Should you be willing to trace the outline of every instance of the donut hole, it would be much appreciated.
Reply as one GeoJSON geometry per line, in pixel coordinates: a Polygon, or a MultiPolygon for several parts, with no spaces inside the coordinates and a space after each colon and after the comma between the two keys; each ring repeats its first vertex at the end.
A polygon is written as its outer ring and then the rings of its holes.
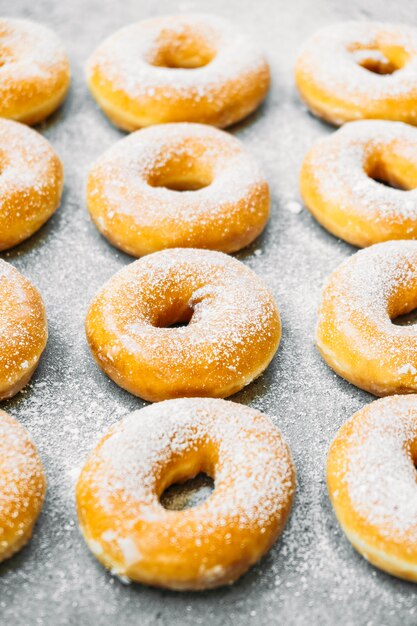
{"type": "Polygon", "coordinates": [[[369,161],[365,169],[368,176],[377,183],[393,189],[404,191],[409,191],[417,187],[417,167],[411,162],[400,155],[396,154],[394,150],[386,150],[374,155],[369,161]]]}
{"type": "Polygon", "coordinates": [[[404,285],[398,285],[396,291],[392,293],[388,303],[388,314],[392,323],[397,326],[412,326],[417,324],[417,286],[413,280],[414,284],[404,285]]]}
{"type": "Polygon", "coordinates": [[[173,329],[187,327],[192,319],[194,311],[190,306],[179,303],[175,303],[170,307],[168,307],[164,310],[158,312],[155,317],[152,323],[156,328],[173,329]]]}
{"type": "Polygon", "coordinates": [[[199,472],[196,476],[184,480],[184,481],[174,483],[164,490],[160,498],[160,503],[165,509],[177,511],[195,507],[202,503],[210,497],[214,489],[214,479],[204,472],[199,472]]]}
{"type": "Polygon", "coordinates": [[[167,28],[160,33],[157,43],[153,52],[148,56],[147,61],[154,66],[175,69],[182,69],[189,70],[201,68],[209,64],[216,55],[216,51],[212,41],[207,33],[199,32],[193,30],[189,27],[185,26],[179,31],[167,28]]]}
{"type": "Polygon", "coordinates": [[[372,48],[357,48],[352,50],[351,52],[355,61],[359,66],[372,73],[382,75],[390,75],[396,72],[401,66],[396,65],[392,59],[388,57],[386,53],[377,47],[372,48]]]}
{"type": "Polygon", "coordinates": [[[183,155],[179,154],[170,158],[164,163],[163,167],[155,168],[148,178],[148,184],[153,187],[160,188],[164,188],[176,192],[188,192],[197,191],[210,185],[213,180],[213,173],[212,168],[208,164],[192,155],[183,155]]]}

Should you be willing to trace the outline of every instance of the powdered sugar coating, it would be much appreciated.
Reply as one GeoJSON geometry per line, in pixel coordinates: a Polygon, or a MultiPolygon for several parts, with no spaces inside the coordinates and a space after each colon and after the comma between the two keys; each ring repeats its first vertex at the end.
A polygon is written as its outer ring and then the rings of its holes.
{"type": "Polygon", "coordinates": [[[26,430],[22,426],[6,413],[0,410],[0,561],[10,556],[28,540],[34,523],[41,509],[45,490],[45,482],[42,464],[26,430]]]}
{"type": "Polygon", "coordinates": [[[78,509],[84,533],[89,544],[100,548],[97,555],[106,554],[118,563],[119,573],[126,574],[132,565],[148,560],[153,547],[163,569],[164,558],[165,543],[175,546],[178,565],[182,565],[182,558],[198,562],[201,576],[210,580],[210,584],[223,577],[225,568],[230,566],[226,555],[230,545],[241,551],[240,558],[244,562],[247,551],[247,529],[255,543],[257,535],[262,546],[261,536],[283,527],[294,490],[294,475],[289,451],[279,432],[269,419],[258,411],[236,404],[214,399],[196,398],[174,400],[158,403],[132,413],[114,426],[98,445],[80,475],[77,490],[78,509]],[[215,489],[207,500],[196,507],[179,512],[167,511],[159,502],[160,493],[172,482],[173,476],[184,478],[208,467],[213,474],[215,489]],[[220,535],[225,543],[224,553],[215,547],[220,535]],[[160,543],[154,547],[148,538],[149,533],[154,533],[160,543]]]}
{"type": "Polygon", "coordinates": [[[268,185],[256,162],[237,139],[226,133],[206,125],[181,123],[160,125],[138,131],[118,142],[101,156],[90,171],[87,195],[89,210],[99,230],[119,247],[138,256],[162,247],[201,247],[232,251],[250,243],[262,230],[269,213],[269,196],[268,185]],[[188,176],[198,182],[202,180],[203,188],[179,193],[164,186],[164,179],[188,176]]]}
{"type": "Polygon", "coordinates": [[[108,95],[123,96],[129,110],[132,103],[137,103],[143,117],[152,116],[152,104],[156,109],[162,101],[167,115],[152,122],[187,121],[204,122],[201,111],[196,111],[200,103],[207,107],[208,120],[212,117],[215,125],[226,126],[249,114],[264,97],[269,85],[269,71],[264,57],[255,45],[230,22],[220,17],[203,14],[165,16],[136,23],[119,30],[103,42],[92,55],[87,66],[87,77],[96,95],[103,88],[103,105],[111,110],[113,104],[108,95]],[[177,54],[190,46],[197,58],[205,57],[190,66],[168,62],[165,57],[177,54]],[[236,111],[232,111],[234,102],[238,103],[236,111]],[[244,98],[250,98],[246,107],[244,98]],[[253,92],[258,90],[258,95],[254,97],[253,92]]]}
{"type": "Polygon", "coordinates": [[[117,382],[132,392],[149,399],[165,399],[169,397],[204,395],[224,396],[229,395],[257,377],[269,363],[278,346],[280,335],[279,315],[274,299],[260,278],[238,261],[222,253],[193,249],[172,249],[149,255],[131,264],[116,274],[101,290],[91,304],[86,321],[87,336],[94,355],[100,366],[117,382]],[[185,319],[189,320],[187,327],[170,328],[166,326],[185,319]]]}
{"type": "Polygon", "coordinates": [[[3,18],[0,21],[0,114],[5,117],[25,120],[33,114],[37,116],[37,110],[45,106],[49,99],[57,98],[56,107],[67,89],[69,80],[69,67],[67,58],[61,43],[54,33],[44,26],[28,20],[3,18]]]}
{"type": "Polygon", "coordinates": [[[398,119],[414,123],[417,119],[415,104],[417,97],[417,29],[408,26],[375,22],[356,22],[349,21],[324,27],[313,35],[304,45],[298,58],[297,67],[302,94],[313,109],[331,109],[331,121],[341,124],[348,119],[359,119],[363,117],[385,117],[378,113],[378,106],[390,103],[392,107],[391,114],[384,119],[398,119]],[[371,63],[380,62],[389,64],[390,56],[397,55],[401,49],[401,65],[395,67],[393,73],[381,74],[368,70],[361,65],[367,58],[371,63]],[[304,91],[303,83],[310,83],[333,102],[329,105],[320,101],[315,102],[315,96],[304,91]]]}

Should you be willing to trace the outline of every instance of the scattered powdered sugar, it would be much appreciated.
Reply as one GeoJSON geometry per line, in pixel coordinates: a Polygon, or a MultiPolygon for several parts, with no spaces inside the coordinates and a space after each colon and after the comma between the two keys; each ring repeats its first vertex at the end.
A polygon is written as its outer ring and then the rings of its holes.
{"type": "MultiPolygon", "coordinates": [[[[387,229],[403,224],[405,229],[409,220],[417,221],[417,189],[404,190],[392,188],[373,180],[371,168],[378,164],[389,163],[385,167],[388,175],[395,179],[395,169],[390,173],[390,163],[396,159],[406,167],[407,162],[411,171],[417,170],[417,128],[400,122],[366,120],[348,123],[331,135],[319,140],[308,153],[303,166],[315,182],[315,192],[310,201],[315,203],[315,193],[319,196],[320,202],[335,205],[338,211],[345,213],[352,222],[352,232],[355,228],[355,216],[369,220],[371,226],[380,223],[382,236],[386,237],[387,229]]],[[[320,214],[320,207],[315,205],[313,209],[320,214]]],[[[409,225],[410,233],[416,228],[409,225]]]]}
{"type": "Polygon", "coordinates": [[[338,471],[338,477],[346,483],[350,500],[356,514],[363,518],[370,524],[378,528],[378,532],[383,536],[400,542],[406,540],[417,543],[417,494],[416,471],[410,449],[417,439],[417,407],[416,396],[397,396],[377,401],[366,407],[352,418],[353,422],[348,434],[340,434],[339,437],[345,437],[348,448],[338,471]]]}
{"type": "MultiPolygon", "coordinates": [[[[292,495],[294,484],[292,465],[288,450],[279,433],[270,420],[258,411],[222,400],[197,398],[173,400],[151,405],[126,417],[112,428],[109,436],[105,437],[93,454],[93,462],[82,472],[80,480],[87,483],[86,493],[91,492],[105,515],[113,526],[97,539],[94,527],[90,525],[89,513],[86,508],[83,514],[86,525],[87,536],[92,536],[102,544],[116,540],[122,552],[126,566],[141,560],[141,551],[147,552],[148,547],[127,523],[132,506],[136,511],[135,523],[141,519],[164,526],[170,542],[178,542],[178,550],[184,549],[184,542],[195,542],[197,553],[202,544],[207,545],[210,535],[231,524],[241,529],[248,527],[261,534],[285,512],[292,495]],[[186,467],[187,456],[201,453],[202,465],[208,456],[217,459],[214,463],[215,488],[210,497],[196,508],[183,510],[174,528],[170,522],[171,517],[159,502],[158,484],[164,481],[164,473],[174,459],[183,459],[186,467]],[[196,519],[200,519],[201,529],[199,536],[188,536],[187,527],[196,519]],[[112,503],[120,497],[126,504],[126,512],[114,510],[112,503]],[[207,452],[209,445],[216,447],[213,454],[207,452]]],[[[78,505],[83,507],[82,495],[78,505]]],[[[214,578],[219,572],[211,572],[214,578]]]]}
{"type": "Polygon", "coordinates": [[[386,98],[401,100],[408,97],[414,100],[417,89],[417,29],[403,25],[401,26],[375,22],[354,22],[349,21],[324,27],[312,36],[303,47],[297,62],[297,69],[304,79],[310,81],[338,99],[361,107],[371,102],[375,103],[386,98]],[[391,46],[404,49],[405,65],[391,74],[381,75],[368,70],[360,65],[361,58],[359,52],[363,51],[364,56],[369,59],[369,51],[383,54],[391,46]]]}
{"type": "Polygon", "coordinates": [[[240,240],[248,231],[256,234],[267,219],[269,203],[268,185],[256,162],[240,142],[231,135],[206,125],[181,123],[156,126],[137,131],[117,143],[101,156],[90,171],[88,189],[89,208],[100,229],[111,234],[112,241],[119,238],[121,246],[126,245],[120,233],[121,220],[128,232],[127,240],[131,241],[134,232],[137,240],[145,247],[147,238],[165,241],[165,245],[175,243],[177,237],[180,244],[200,247],[200,242],[207,241],[207,247],[222,245],[224,241],[240,240]],[[184,167],[198,180],[204,175],[203,188],[190,192],[179,193],[164,186],[164,176],[184,174],[184,167]]]}

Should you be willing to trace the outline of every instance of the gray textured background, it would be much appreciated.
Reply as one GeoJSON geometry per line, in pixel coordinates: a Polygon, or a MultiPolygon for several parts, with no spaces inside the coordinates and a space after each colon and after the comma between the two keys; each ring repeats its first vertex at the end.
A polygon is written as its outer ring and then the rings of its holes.
{"type": "Polygon", "coordinates": [[[417,22],[416,0],[388,3],[383,0],[274,0],[195,0],[176,1],[41,0],[0,0],[1,14],[30,18],[46,23],[64,39],[74,73],[71,91],[63,108],[39,129],[51,142],[64,161],[66,181],[63,203],[51,222],[29,241],[3,256],[37,284],[48,309],[50,340],[38,371],[25,391],[2,406],[27,425],[40,449],[48,475],[49,487],[44,509],[30,546],[0,567],[0,623],[15,625],[69,625],[226,624],[331,624],[404,625],[417,623],[416,587],[376,571],[353,551],[338,527],[327,499],[324,470],[327,447],[341,423],[372,398],[341,380],[321,362],[312,342],[316,308],[323,279],[354,250],[322,230],[298,204],[297,176],[302,156],[314,139],[332,130],[308,114],[294,91],[292,69],[297,50],[306,37],[322,25],[347,18],[417,22]],[[103,430],[125,413],[142,405],[140,401],[112,384],[94,365],[84,339],[83,322],[89,300],[106,279],[131,260],[101,238],[88,218],[85,206],[85,180],[88,167],[99,154],[122,136],[101,114],[86,91],[83,70],[85,59],[102,38],[129,22],[154,15],[179,11],[208,11],[224,15],[241,24],[266,49],[272,68],[273,88],[265,104],[255,115],[232,130],[259,159],[270,182],[273,198],[272,218],[264,236],[238,257],[266,278],[276,297],[283,317],[283,340],[273,364],[262,378],[232,399],[272,414],[290,444],[299,478],[293,515],[282,539],[259,565],[232,587],[197,595],[166,592],[135,585],[125,586],[106,572],[88,551],[78,532],[72,491],[78,469],[103,430]]]}

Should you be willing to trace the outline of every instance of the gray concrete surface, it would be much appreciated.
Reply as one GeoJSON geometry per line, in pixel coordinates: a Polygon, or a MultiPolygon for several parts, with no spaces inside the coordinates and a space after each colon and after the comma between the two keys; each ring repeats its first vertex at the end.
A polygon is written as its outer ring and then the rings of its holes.
{"type": "Polygon", "coordinates": [[[255,0],[187,0],[181,1],[37,0],[0,0],[1,14],[31,18],[48,24],[63,38],[71,60],[74,84],[63,108],[38,130],[55,146],[65,165],[66,183],[62,206],[46,227],[29,241],[3,256],[39,286],[48,309],[50,338],[42,363],[28,389],[2,406],[28,426],[40,449],[50,482],[46,502],[32,542],[26,549],[0,567],[0,623],[16,626],[103,625],[270,625],[328,624],[389,626],[417,624],[416,587],[378,572],[352,550],[336,523],[326,494],[324,469],[327,447],[339,427],[351,414],[373,398],[336,377],[319,358],[312,341],[316,308],[323,279],[354,250],[326,233],[298,203],[297,172],[303,155],[314,139],[332,130],[306,112],[294,91],[292,69],[297,49],[309,34],[324,24],[347,19],[383,19],[392,21],[417,22],[415,1],[387,3],[382,0],[255,0]],[[164,592],[137,585],[123,585],[97,563],[80,538],[74,508],[73,487],[77,471],[102,431],[122,415],[143,403],[114,385],[94,365],[84,339],[83,322],[89,300],[106,279],[131,260],[102,239],[86,215],[84,187],[88,167],[101,152],[122,136],[97,109],[84,84],[83,62],[101,39],[125,24],[148,16],[179,11],[207,11],[224,15],[238,23],[264,46],[272,66],[273,87],[265,105],[252,117],[232,130],[258,157],[270,181],[273,197],[272,219],[263,237],[237,257],[264,276],[276,296],[282,315],[284,339],[272,365],[262,378],[232,399],[272,414],[291,446],[298,475],[298,490],[292,517],[282,539],[259,565],[232,587],[198,594],[164,592]]]}

